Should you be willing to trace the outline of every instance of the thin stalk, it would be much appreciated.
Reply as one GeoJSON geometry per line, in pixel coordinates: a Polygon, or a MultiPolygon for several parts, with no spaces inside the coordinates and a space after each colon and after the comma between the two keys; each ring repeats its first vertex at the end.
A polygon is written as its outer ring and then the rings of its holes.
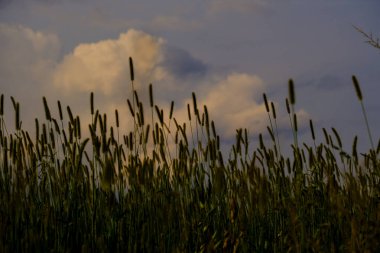
{"type": "Polygon", "coordinates": [[[368,120],[367,115],[363,102],[363,98],[359,83],[355,75],[353,75],[352,78],[353,82],[356,92],[358,98],[361,105],[362,111],[367,129],[367,131],[371,145],[372,150],[376,150],[374,148],[374,144],[372,136],[370,129],[368,120]]]}

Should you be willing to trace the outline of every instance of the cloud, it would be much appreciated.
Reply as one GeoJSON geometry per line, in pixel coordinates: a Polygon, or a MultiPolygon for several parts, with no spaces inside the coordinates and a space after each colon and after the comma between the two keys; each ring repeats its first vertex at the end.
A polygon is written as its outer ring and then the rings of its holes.
{"type": "MultiPolygon", "coordinates": [[[[236,133],[236,129],[241,128],[247,128],[251,137],[256,136],[260,133],[266,134],[269,121],[264,102],[263,101],[263,94],[265,91],[265,83],[259,76],[245,73],[238,73],[234,72],[227,75],[218,76],[206,81],[207,85],[202,85],[197,88],[196,92],[199,110],[203,111],[203,106],[206,105],[211,119],[215,121],[217,129],[220,133],[222,137],[230,140],[233,139],[236,133]]],[[[301,109],[296,111],[298,122],[298,126],[300,130],[307,126],[309,118],[308,112],[301,109]]],[[[279,115],[277,112],[277,121],[280,132],[286,132],[290,127],[288,115],[279,115]]],[[[188,99],[183,102],[182,106],[178,111],[176,115],[181,115],[179,119],[186,120],[187,114],[187,104],[192,105],[192,100],[188,99]]],[[[278,108],[278,103],[274,102],[276,108],[278,108]]]]}
{"type": "Polygon", "coordinates": [[[217,125],[227,137],[234,137],[236,128],[245,127],[249,128],[253,131],[265,129],[266,123],[265,105],[258,99],[261,97],[264,90],[264,83],[259,77],[243,73],[232,73],[212,86],[201,100],[203,104],[207,105],[210,115],[217,120],[218,124],[217,125]]]}
{"type": "Polygon", "coordinates": [[[165,49],[165,58],[164,67],[170,72],[178,78],[185,78],[190,76],[205,75],[208,70],[206,64],[197,59],[193,57],[186,51],[182,49],[171,46],[167,46],[165,49]]]}
{"type": "MultiPolygon", "coordinates": [[[[17,66],[16,63],[20,63],[24,62],[29,64],[37,62],[46,62],[56,60],[59,52],[60,46],[58,38],[56,35],[33,31],[32,29],[19,25],[11,25],[0,23],[0,31],[1,53],[3,66],[7,65],[15,70],[17,66]]],[[[33,65],[28,67],[33,67],[33,65]]]]}
{"type": "Polygon", "coordinates": [[[21,101],[21,112],[28,114],[29,112],[36,111],[36,101],[42,101],[42,97],[50,80],[51,74],[59,57],[60,47],[60,43],[58,37],[53,34],[49,34],[35,31],[29,28],[19,25],[11,25],[0,23],[0,43],[1,47],[0,54],[0,78],[1,92],[5,94],[5,97],[14,96],[16,100],[21,101]]]}
{"type": "MultiPolygon", "coordinates": [[[[159,106],[166,107],[172,99],[179,103],[190,95],[195,86],[190,83],[206,73],[207,68],[202,62],[194,58],[184,50],[167,45],[164,39],[137,30],[131,29],[114,39],[103,40],[93,43],[82,43],[75,47],[71,53],[67,54],[57,66],[53,74],[53,83],[55,88],[60,91],[63,96],[81,101],[84,96],[89,96],[90,92],[94,92],[97,103],[101,105],[102,112],[113,114],[116,108],[122,111],[121,115],[129,115],[126,105],[126,98],[131,98],[129,57],[133,58],[135,78],[134,84],[139,93],[140,99],[144,102],[148,101],[148,85],[153,82],[155,101],[159,106]]],[[[78,101],[76,107],[80,113],[88,112],[88,108],[81,107],[78,101]]],[[[125,127],[130,129],[131,126],[125,123],[125,127]]]]}
{"type": "Polygon", "coordinates": [[[94,43],[81,44],[76,47],[73,52],[65,56],[63,60],[57,68],[54,74],[54,83],[57,88],[61,88],[68,93],[75,91],[93,92],[100,92],[106,95],[118,94],[122,89],[122,85],[127,85],[129,78],[129,56],[134,59],[135,74],[140,83],[149,79],[152,81],[160,80],[165,75],[159,65],[162,60],[162,50],[163,40],[139,31],[134,30],[130,30],[126,33],[120,34],[119,38],[115,40],[105,40],[94,43]]]}
{"type": "Polygon", "coordinates": [[[84,43],[75,47],[72,53],[67,54],[57,66],[53,75],[53,82],[56,89],[62,91],[63,96],[72,97],[74,93],[78,98],[93,92],[101,98],[101,102],[119,100],[122,95],[125,103],[125,96],[130,96],[129,57],[133,57],[135,77],[135,86],[143,100],[147,101],[149,83],[153,83],[155,98],[156,103],[164,105],[173,100],[180,104],[197,86],[196,81],[205,77],[208,70],[205,64],[194,58],[187,52],[181,49],[170,46],[161,38],[150,35],[141,31],[131,29],[114,39],[104,40],[93,43],[84,43]]]}
{"type": "MultiPolygon", "coordinates": [[[[95,107],[100,109],[100,113],[109,114],[111,124],[115,109],[119,110],[121,125],[126,131],[132,128],[126,103],[126,98],[131,98],[131,93],[129,71],[129,57],[133,57],[135,70],[135,85],[144,104],[148,106],[148,84],[153,83],[156,104],[168,111],[171,99],[175,101],[176,108],[174,116],[180,121],[187,121],[187,104],[191,103],[191,95],[193,91],[198,95],[199,106],[207,105],[211,119],[215,121],[219,134],[225,138],[230,139],[234,137],[236,128],[248,128],[252,135],[264,131],[268,123],[265,108],[262,99],[262,94],[265,90],[265,83],[260,77],[246,73],[220,73],[213,70],[201,61],[193,57],[185,50],[171,46],[163,39],[140,31],[131,29],[114,39],[109,39],[91,43],[84,43],[77,45],[70,53],[59,58],[60,45],[59,40],[55,35],[47,34],[18,26],[0,25],[0,41],[4,50],[1,51],[0,72],[9,85],[3,86],[6,93],[22,94],[26,90],[28,94],[22,97],[22,105],[26,100],[28,108],[36,107],[36,101],[42,106],[40,102],[43,95],[47,95],[48,100],[51,104],[57,99],[70,106],[75,114],[79,115],[82,120],[82,126],[87,125],[90,120],[88,99],[91,91],[95,93],[95,107]],[[28,81],[30,85],[26,89],[24,83],[28,81]]],[[[285,125],[286,120],[279,120],[280,127],[285,125]]]]}

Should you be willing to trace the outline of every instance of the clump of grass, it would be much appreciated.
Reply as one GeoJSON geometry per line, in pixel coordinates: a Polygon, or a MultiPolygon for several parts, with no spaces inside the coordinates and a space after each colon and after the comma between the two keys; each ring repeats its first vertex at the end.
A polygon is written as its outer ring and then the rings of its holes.
{"type": "MultiPolygon", "coordinates": [[[[0,227],[0,252],[41,252],[50,251],[63,252],[80,250],[84,252],[178,252],[210,252],[214,251],[241,252],[287,252],[380,251],[379,174],[376,157],[366,153],[362,164],[356,148],[357,136],[350,153],[344,150],[337,130],[332,128],[333,137],[324,128],[325,141],[317,144],[314,126],[310,119],[310,124],[313,146],[300,145],[297,136],[297,120],[294,109],[295,97],[293,82],[289,80],[289,97],[286,101],[291,127],[295,136],[293,157],[284,157],[280,150],[274,104],[263,97],[269,119],[268,129],[274,144],[273,148],[266,146],[260,133],[260,146],[249,154],[249,141],[247,129],[238,129],[228,159],[224,158],[220,146],[220,139],[206,106],[201,110],[193,93],[193,111],[188,104],[188,121],[183,123],[177,121],[172,101],[168,118],[164,118],[164,111],[153,101],[153,87],[149,86],[151,117],[150,124],[144,120],[145,110],[134,87],[127,102],[134,125],[133,131],[125,132],[120,128],[118,111],[114,110],[116,127],[108,117],[95,107],[94,93],[90,95],[91,119],[88,138],[82,136],[80,120],[68,106],[65,115],[58,100],[58,118],[49,110],[47,99],[43,98],[46,120],[36,119],[35,140],[22,128],[19,104],[13,99],[16,118],[16,132],[7,132],[3,114],[3,94],[0,101],[0,227]],[[62,124],[67,117],[68,125],[62,124]]],[[[131,81],[134,81],[133,63],[131,58],[131,81]]]]}

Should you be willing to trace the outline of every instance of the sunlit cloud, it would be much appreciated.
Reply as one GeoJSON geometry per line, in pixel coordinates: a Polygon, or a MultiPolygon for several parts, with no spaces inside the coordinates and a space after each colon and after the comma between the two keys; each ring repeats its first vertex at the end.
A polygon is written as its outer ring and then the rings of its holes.
{"type": "Polygon", "coordinates": [[[134,30],[130,30],[120,35],[118,39],[112,40],[105,40],[90,44],[81,44],[77,46],[71,54],[66,55],[63,61],[58,66],[54,75],[54,83],[57,87],[63,89],[67,92],[82,91],[89,92],[93,91],[108,95],[117,93],[122,89],[122,85],[127,84],[129,79],[129,56],[134,59],[136,74],[141,82],[147,80],[140,80],[149,78],[153,81],[162,79],[164,75],[163,70],[159,68],[159,64],[162,60],[162,52],[161,48],[164,43],[162,39],[154,37],[142,32],[134,30]]]}
{"type": "MultiPolygon", "coordinates": [[[[200,111],[203,112],[203,106],[206,105],[211,119],[215,121],[218,130],[223,138],[230,139],[234,138],[237,128],[246,128],[249,132],[250,137],[255,136],[261,133],[267,133],[267,127],[269,124],[268,116],[263,99],[263,94],[265,91],[265,82],[258,76],[245,73],[230,73],[229,75],[216,77],[213,81],[209,81],[208,86],[200,86],[197,90],[197,103],[200,111]]],[[[291,128],[288,115],[281,115],[277,114],[277,128],[281,132],[291,128]]],[[[307,124],[310,117],[308,113],[302,109],[296,109],[299,129],[303,129],[307,124]]],[[[190,97],[183,102],[182,106],[178,111],[176,115],[180,115],[180,119],[186,122],[187,116],[187,104],[194,105],[190,97]]],[[[275,107],[278,108],[278,103],[274,102],[275,107]]]]}
{"type": "Polygon", "coordinates": [[[258,101],[258,94],[262,94],[264,90],[264,83],[259,77],[242,73],[232,73],[219,82],[211,86],[207,94],[201,99],[204,104],[206,104],[210,112],[211,116],[217,119],[219,128],[228,137],[232,137],[235,133],[235,129],[239,127],[244,127],[262,130],[265,124],[265,107],[261,101],[258,101]]]}
{"type": "Polygon", "coordinates": [[[3,85],[7,85],[11,87],[27,84],[22,82],[27,80],[32,81],[38,81],[53,67],[58,58],[60,48],[60,44],[56,35],[34,31],[26,27],[19,25],[14,25],[0,24],[0,42],[1,46],[0,57],[0,69],[3,85]],[[23,79],[26,75],[29,79],[23,79]],[[5,82],[9,78],[11,82],[5,82]]]}
{"type": "MultiPolygon", "coordinates": [[[[21,102],[21,116],[35,114],[32,116],[37,116],[42,106],[40,107],[42,96],[46,95],[52,74],[59,57],[60,47],[60,43],[58,37],[53,34],[49,34],[33,30],[29,28],[19,25],[2,24],[0,26],[0,43],[1,47],[0,54],[0,81],[1,93],[4,93],[6,99],[5,106],[8,107],[10,112],[13,111],[8,102],[9,97],[13,96],[16,100],[21,102]]],[[[11,113],[5,115],[11,117],[11,113]]]]}
{"type": "MultiPolygon", "coordinates": [[[[92,91],[95,95],[95,106],[100,112],[109,115],[110,123],[114,123],[115,108],[119,110],[121,124],[122,128],[129,130],[133,127],[126,102],[127,98],[131,99],[131,85],[129,69],[129,57],[133,58],[135,73],[135,87],[141,96],[141,100],[148,106],[148,89],[149,83],[153,83],[155,98],[155,102],[168,113],[170,101],[175,101],[175,116],[179,122],[187,122],[187,104],[192,104],[191,97],[192,91],[197,94],[199,106],[207,105],[210,116],[215,122],[220,135],[228,139],[234,138],[236,128],[247,128],[252,135],[265,131],[268,122],[264,104],[262,100],[262,94],[265,90],[265,83],[259,76],[246,73],[231,72],[227,73],[216,72],[184,50],[172,46],[163,39],[138,30],[131,29],[124,33],[120,34],[118,38],[103,40],[92,43],[82,43],[76,46],[71,52],[59,58],[60,40],[54,35],[46,34],[23,27],[13,27],[2,25],[0,29],[3,47],[6,48],[0,63],[0,73],[4,74],[8,83],[21,85],[21,81],[31,80],[32,86],[28,89],[34,93],[33,100],[25,96],[21,98],[30,105],[39,101],[43,95],[47,95],[49,103],[53,104],[55,99],[62,99],[63,103],[73,106],[73,112],[81,117],[84,126],[90,122],[89,109],[89,96],[92,91]],[[3,59],[12,59],[7,62],[3,59]]],[[[285,127],[285,119],[279,118],[279,127],[285,127]]],[[[9,86],[4,90],[8,92],[13,89],[9,86]]],[[[307,114],[305,111],[300,117],[306,118],[307,114]]]]}

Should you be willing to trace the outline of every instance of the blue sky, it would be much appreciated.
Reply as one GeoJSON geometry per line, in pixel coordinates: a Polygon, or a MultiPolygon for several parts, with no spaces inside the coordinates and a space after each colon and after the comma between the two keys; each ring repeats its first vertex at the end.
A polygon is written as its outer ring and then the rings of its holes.
{"type": "MultiPolygon", "coordinates": [[[[171,99],[175,101],[175,116],[182,120],[186,118],[186,104],[191,100],[191,93],[195,90],[200,104],[206,103],[225,142],[232,140],[236,128],[248,128],[253,142],[257,144],[257,134],[265,131],[268,122],[262,97],[264,91],[277,107],[281,141],[285,143],[291,142],[292,138],[284,102],[287,92],[287,80],[292,77],[295,83],[297,100],[296,109],[301,123],[301,141],[310,142],[309,119],[313,119],[319,141],[323,140],[322,127],[329,129],[334,126],[342,136],[344,144],[349,151],[354,136],[359,135],[359,146],[363,149],[369,148],[369,142],[361,110],[350,78],[354,73],[360,81],[372,133],[376,143],[380,134],[380,125],[378,95],[380,91],[380,50],[367,45],[363,36],[354,29],[354,25],[380,38],[380,2],[375,0],[295,1],[256,0],[162,1],[104,1],[98,0],[66,1],[42,0],[0,0],[0,75],[1,93],[5,93],[7,106],[11,108],[9,97],[13,96],[21,102],[21,113],[24,125],[29,126],[36,115],[42,115],[42,96],[46,95],[52,108],[58,99],[74,108],[75,113],[89,117],[88,96],[93,90],[99,107],[105,112],[113,112],[116,107],[127,113],[125,99],[130,95],[128,57],[132,56],[135,62],[137,86],[145,100],[148,84],[153,82],[157,102],[163,107],[169,107],[171,99]]],[[[127,118],[124,123],[127,129],[129,124],[127,118]]]]}

